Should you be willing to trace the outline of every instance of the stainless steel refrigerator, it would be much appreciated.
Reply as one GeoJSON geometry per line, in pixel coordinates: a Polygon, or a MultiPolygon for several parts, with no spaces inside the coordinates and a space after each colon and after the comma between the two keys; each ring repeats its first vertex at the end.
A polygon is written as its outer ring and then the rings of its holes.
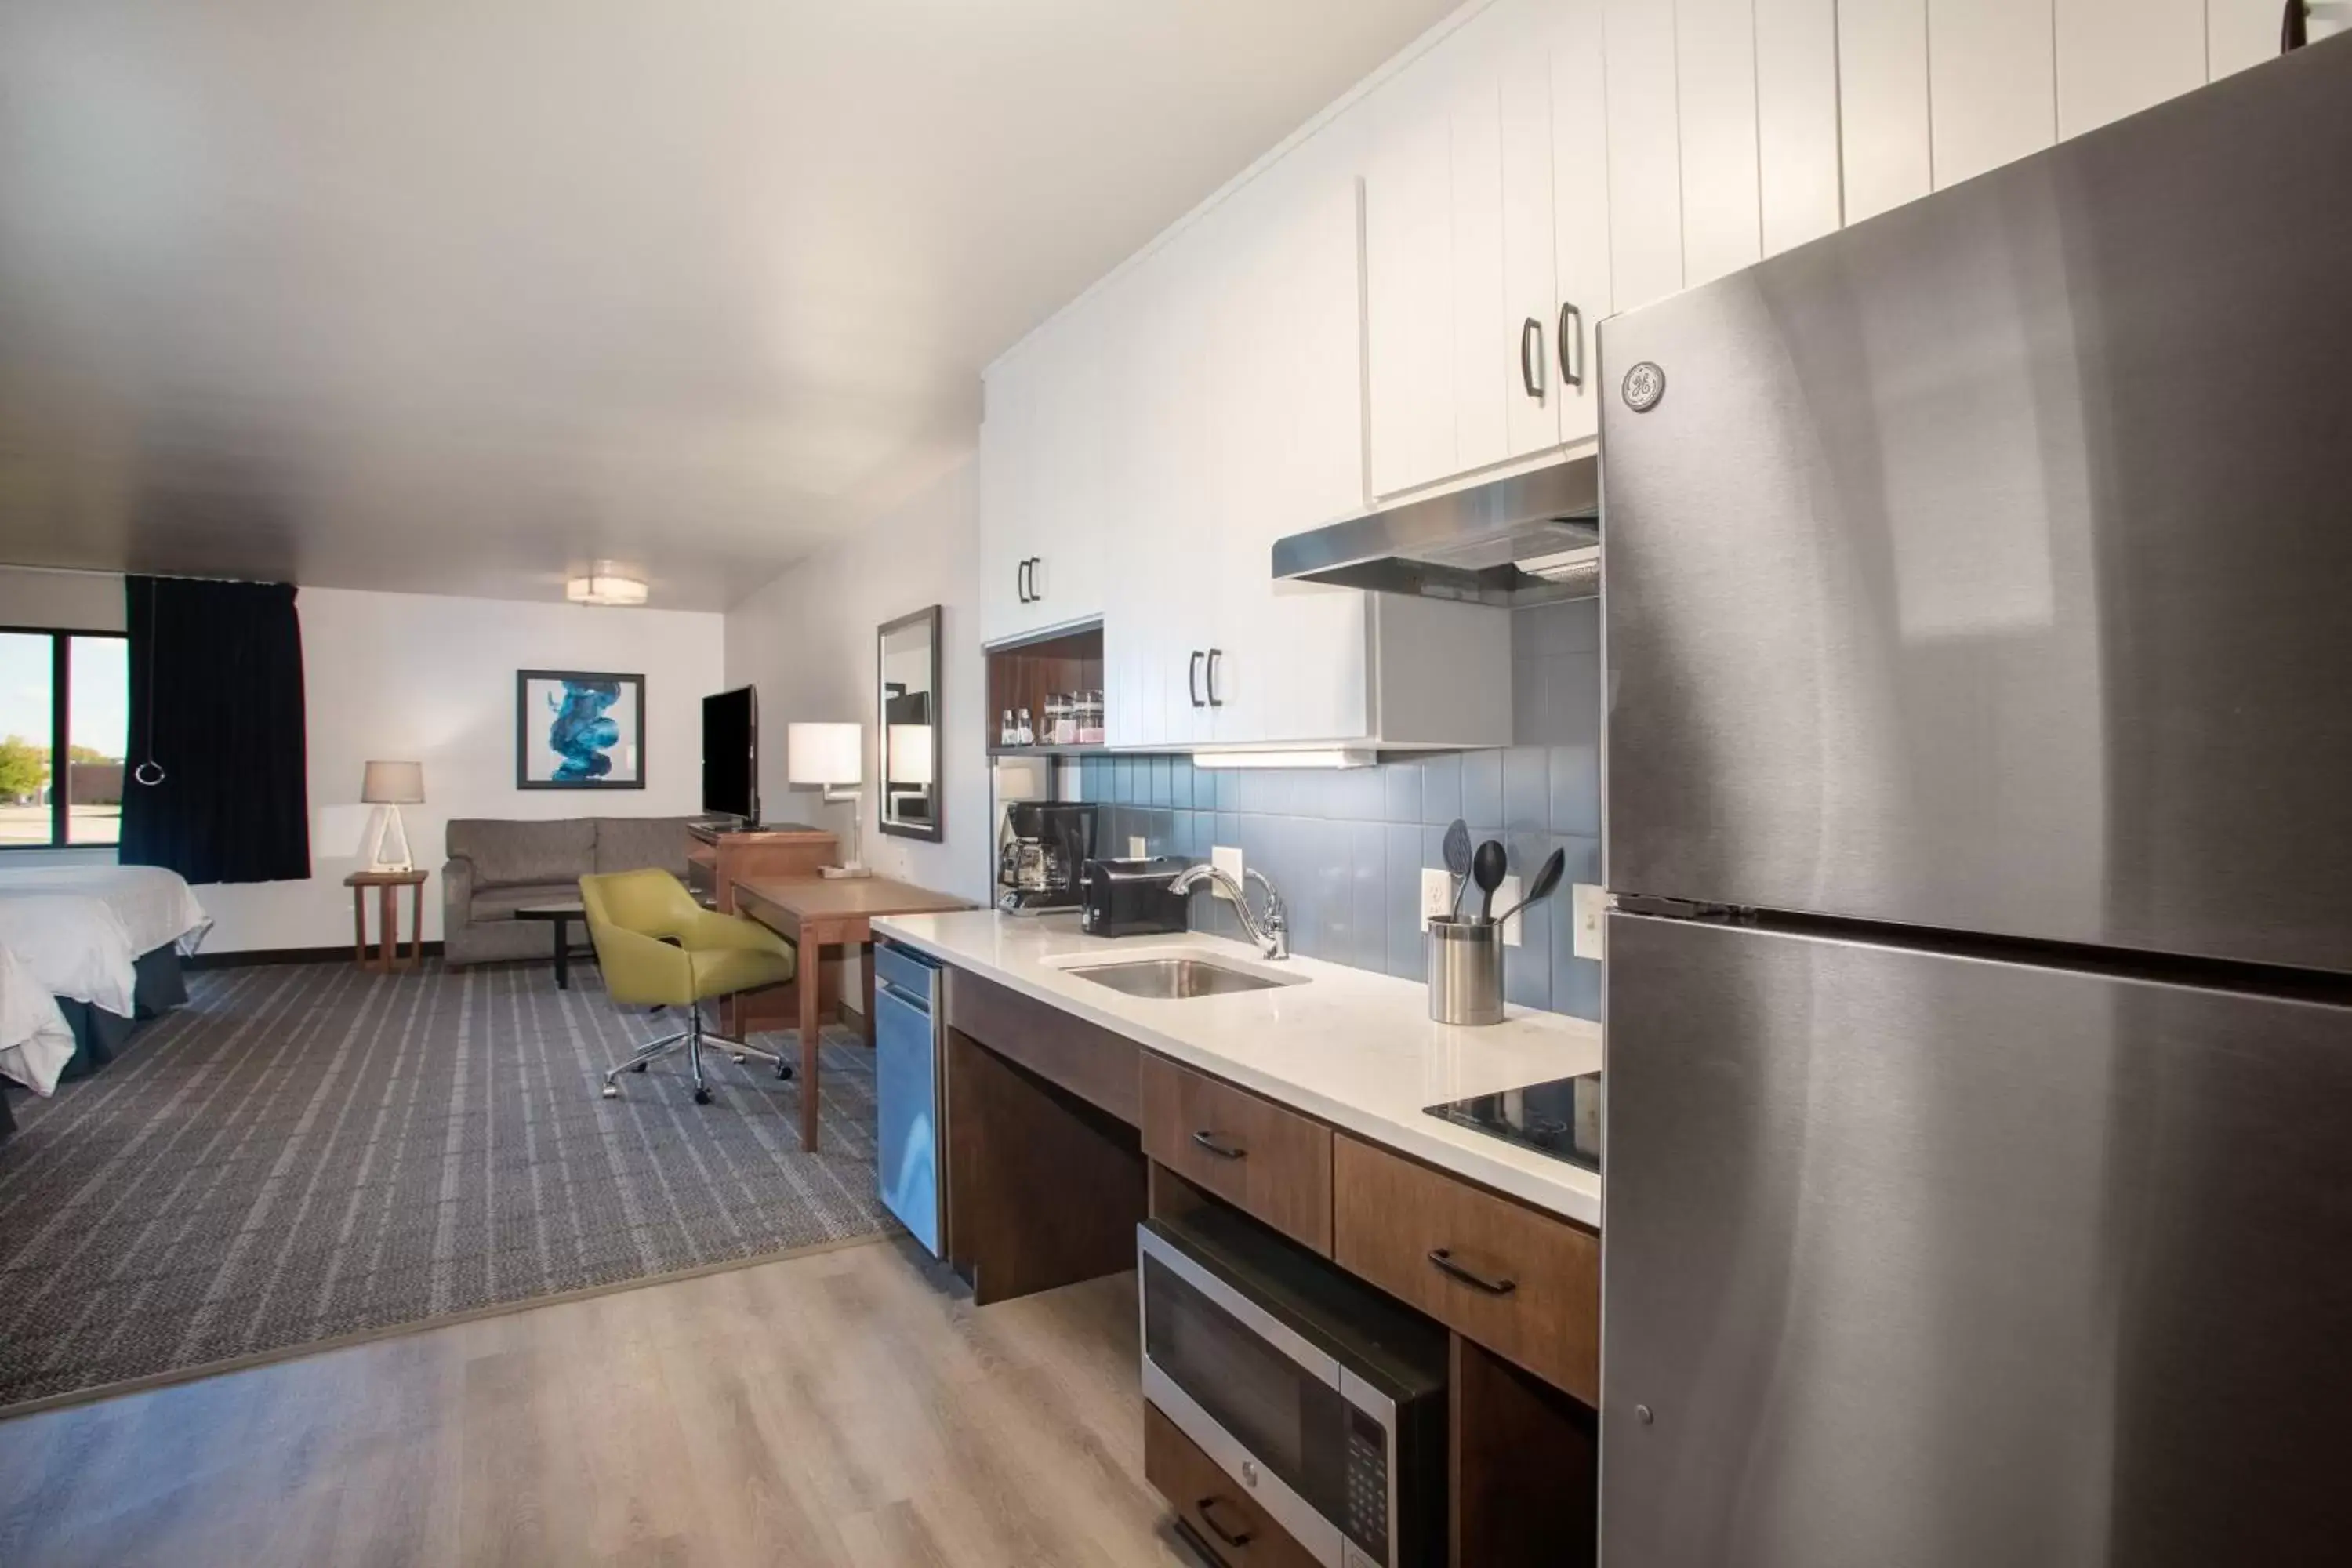
{"type": "Polygon", "coordinates": [[[2352,1533],[2352,37],[2329,40],[1603,327],[1609,923],[1601,1532],[1608,1568],[2069,1568],[2346,1561],[2352,1533]]]}

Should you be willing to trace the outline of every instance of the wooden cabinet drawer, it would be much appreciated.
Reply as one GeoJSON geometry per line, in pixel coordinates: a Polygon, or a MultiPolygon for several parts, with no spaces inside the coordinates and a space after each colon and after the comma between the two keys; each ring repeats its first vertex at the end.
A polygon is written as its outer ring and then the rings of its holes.
{"type": "Polygon", "coordinates": [[[1315,1559],[1265,1513],[1244,1488],[1231,1479],[1155,1405],[1145,1403],[1145,1469],[1147,1479],[1167,1500],[1199,1543],[1228,1568],[1315,1568],[1315,1559]]]}
{"type": "Polygon", "coordinates": [[[1338,1263],[1588,1404],[1597,1404],[1601,1244],[1595,1235],[1343,1135],[1334,1139],[1334,1258],[1338,1263]]]}
{"type": "Polygon", "coordinates": [[[1141,1138],[1144,1153],[1200,1188],[1242,1209],[1327,1257],[1332,1248],[1332,1134],[1328,1128],[1253,1094],[1146,1052],[1140,1065],[1141,1138]]]}

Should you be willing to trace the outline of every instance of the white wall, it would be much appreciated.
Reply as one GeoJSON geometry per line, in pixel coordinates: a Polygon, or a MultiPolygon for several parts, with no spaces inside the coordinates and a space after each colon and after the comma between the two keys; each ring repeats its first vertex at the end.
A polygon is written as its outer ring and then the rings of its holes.
{"type": "Polygon", "coordinates": [[[110,574],[58,571],[23,567],[0,567],[0,626],[107,632],[125,630],[125,613],[122,577],[110,574]]]}
{"type": "Polygon", "coordinates": [[[975,459],[967,458],[872,524],[808,559],[736,605],[725,616],[726,685],[754,684],[760,689],[761,814],[770,820],[811,820],[847,837],[851,808],[824,805],[814,793],[791,791],[786,784],[785,728],[790,721],[856,721],[866,726],[864,857],[881,873],[983,902],[991,891],[983,729],[984,674],[980,649],[979,531],[975,459]],[[941,675],[943,838],[938,845],[880,835],[873,773],[878,706],[878,628],[883,623],[935,604],[943,606],[941,675]]]}
{"type": "Polygon", "coordinates": [[[352,897],[341,879],[355,868],[370,809],[358,804],[363,764],[370,758],[422,760],[427,803],[403,809],[417,863],[434,872],[425,890],[425,939],[439,938],[444,826],[453,816],[688,816],[699,810],[700,698],[725,687],[725,619],[716,613],[636,610],[303,587],[298,596],[304,650],[313,876],[308,881],[200,887],[196,894],[217,921],[205,952],[318,947],[350,942],[352,897]],[[514,789],[516,671],[528,668],[642,672],[646,677],[646,789],[607,793],[514,789]]]}

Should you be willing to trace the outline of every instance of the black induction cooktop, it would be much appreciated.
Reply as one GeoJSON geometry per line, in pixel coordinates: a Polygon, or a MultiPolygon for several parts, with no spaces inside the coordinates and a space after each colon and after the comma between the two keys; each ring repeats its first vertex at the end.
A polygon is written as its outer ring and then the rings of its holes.
{"type": "Polygon", "coordinates": [[[1602,1074],[1594,1072],[1426,1108],[1429,1114],[1517,1143],[1593,1172],[1601,1172],[1602,1074]]]}

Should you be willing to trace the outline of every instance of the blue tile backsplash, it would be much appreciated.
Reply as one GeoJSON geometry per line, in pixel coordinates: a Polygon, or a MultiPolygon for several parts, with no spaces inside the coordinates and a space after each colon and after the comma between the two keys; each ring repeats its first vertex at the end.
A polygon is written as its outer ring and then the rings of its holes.
{"type": "MultiPolygon", "coordinates": [[[[1282,888],[1291,912],[1295,952],[1418,980],[1425,972],[1418,910],[1421,869],[1443,865],[1443,830],[1458,814],[1477,838],[1502,837],[1511,871],[1526,881],[1555,847],[1567,853],[1561,890],[1526,916],[1522,946],[1506,951],[1506,992],[1511,1003],[1599,1019],[1602,965],[1571,954],[1569,884],[1600,881],[1600,751],[1601,703],[1597,600],[1513,611],[1514,742],[1507,750],[1392,755],[1372,768],[1331,771],[1197,769],[1188,756],[1135,755],[1087,759],[1081,773],[1082,798],[1104,803],[1101,853],[1122,855],[1131,836],[1144,838],[1149,852],[1206,859],[1213,844],[1235,845],[1282,888]]],[[[1230,908],[1203,892],[1194,898],[1197,928],[1239,937],[1230,908]]]]}

